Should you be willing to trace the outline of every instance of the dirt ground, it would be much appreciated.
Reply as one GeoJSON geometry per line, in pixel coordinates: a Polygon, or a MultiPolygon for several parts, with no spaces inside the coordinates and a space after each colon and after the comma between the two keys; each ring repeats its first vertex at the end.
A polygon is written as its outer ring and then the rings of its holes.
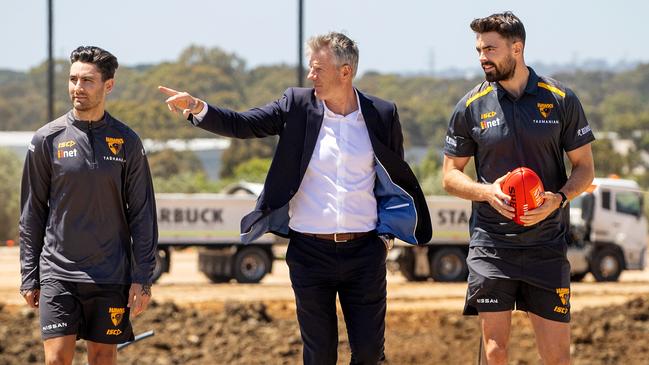
{"type": "MultiPolygon", "coordinates": [[[[156,335],[119,351],[119,364],[301,364],[301,341],[295,315],[295,306],[285,263],[277,260],[272,273],[259,284],[243,285],[233,283],[212,284],[196,270],[196,251],[184,250],[172,254],[172,272],[164,275],[153,291],[155,302],[143,315],[132,321],[137,334],[153,329],[156,335]]],[[[400,275],[390,274],[388,278],[388,310],[386,334],[387,364],[475,364],[479,339],[477,320],[461,316],[465,284],[460,283],[445,284],[432,282],[408,283],[400,275]]],[[[572,341],[573,365],[615,364],[649,364],[649,271],[624,273],[619,283],[596,283],[587,277],[585,282],[573,284],[571,302],[573,310],[572,341]]],[[[38,363],[43,362],[37,314],[25,307],[17,292],[19,281],[18,248],[0,248],[0,365],[38,363]]],[[[511,339],[510,364],[540,364],[535,348],[533,334],[524,314],[515,312],[511,339]]],[[[340,315],[339,364],[347,364],[349,360],[348,342],[340,315]]],[[[84,364],[83,341],[79,341],[75,364],[84,364]]]]}

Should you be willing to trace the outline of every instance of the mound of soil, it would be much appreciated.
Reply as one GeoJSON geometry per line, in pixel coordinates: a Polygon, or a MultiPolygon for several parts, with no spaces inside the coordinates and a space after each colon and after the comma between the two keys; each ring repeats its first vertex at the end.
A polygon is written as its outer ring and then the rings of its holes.
{"type": "MultiPolygon", "coordinates": [[[[291,302],[251,303],[226,302],[221,308],[216,306],[205,308],[179,306],[173,303],[153,303],[147,311],[132,322],[137,333],[153,329],[156,335],[121,350],[117,361],[121,364],[189,365],[202,364],[252,365],[257,364],[301,364],[301,339],[291,302]]],[[[477,317],[464,317],[455,311],[388,311],[386,338],[386,353],[389,364],[475,364],[479,338],[477,317]]],[[[649,297],[639,297],[622,305],[587,309],[573,314],[572,347],[574,365],[616,364],[643,365],[649,364],[649,297]]],[[[6,308],[0,303],[0,365],[13,364],[43,363],[43,353],[38,326],[38,318],[34,311],[27,309],[6,308]]],[[[516,312],[513,318],[510,355],[510,364],[540,364],[536,350],[533,333],[524,314],[516,312]]],[[[340,335],[339,364],[347,364],[349,360],[349,346],[340,315],[340,335]]],[[[75,364],[85,364],[84,342],[78,341],[75,364]]]]}

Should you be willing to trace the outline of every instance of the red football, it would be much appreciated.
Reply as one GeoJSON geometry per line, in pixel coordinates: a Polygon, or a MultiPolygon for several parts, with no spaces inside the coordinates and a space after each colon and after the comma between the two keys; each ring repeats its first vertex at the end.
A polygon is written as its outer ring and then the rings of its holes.
{"type": "Polygon", "coordinates": [[[525,167],[521,167],[514,170],[505,178],[501,184],[501,190],[511,198],[508,204],[516,209],[515,216],[512,220],[521,225],[520,217],[528,210],[534,209],[542,204],[544,200],[543,195],[544,189],[543,184],[537,174],[531,169],[525,167]]]}

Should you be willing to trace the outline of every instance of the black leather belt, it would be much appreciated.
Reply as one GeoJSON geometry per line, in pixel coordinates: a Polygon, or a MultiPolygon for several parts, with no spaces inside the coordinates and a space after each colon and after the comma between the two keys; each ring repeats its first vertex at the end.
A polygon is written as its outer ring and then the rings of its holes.
{"type": "Polygon", "coordinates": [[[313,233],[305,233],[301,232],[301,234],[311,237],[317,238],[319,239],[333,241],[337,243],[341,243],[349,241],[358,239],[364,237],[368,235],[374,231],[369,231],[367,232],[360,232],[338,233],[327,234],[313,233]]]}

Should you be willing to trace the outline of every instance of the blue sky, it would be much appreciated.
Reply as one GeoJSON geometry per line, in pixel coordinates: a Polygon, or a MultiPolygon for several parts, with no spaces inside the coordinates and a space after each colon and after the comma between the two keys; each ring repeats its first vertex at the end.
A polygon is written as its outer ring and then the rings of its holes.
{"type": "MultiPolygon", "coordinates": [[[[527,31],[526,58],[528,62],[565,63],[597,58],[613,63],[624,61],[649,62],[647,18],[649,7],[648,1],[584,1],[580,0],[508,1],[358,0],[305,0],[305,36],[334,30],[343,31],[358,42],[361,53],[359,71],[402,72],[438,71],[454,67],[464,68],[477,67],[473,35],[468,26],[471,19],[510,9],[523,20],[527,31]]],[[[64,58],[78,45],[97,45],[112,51],[124,65],[132,65],[173,60],[190,44],[212,47],[217,46],[241,56],[249,66],[283,63],[295,64],[297,56],[297,0],[182,0],[115,0],[107,1],[85,0],[54,0],[55,29],[54,34],[55,56],[64,58]]],[[[0,18],[0,41],[3,47],[0,57],[0,69],[26,70],[46,60],[46,0],[0,0],[2,4],[0,18]]]]}

